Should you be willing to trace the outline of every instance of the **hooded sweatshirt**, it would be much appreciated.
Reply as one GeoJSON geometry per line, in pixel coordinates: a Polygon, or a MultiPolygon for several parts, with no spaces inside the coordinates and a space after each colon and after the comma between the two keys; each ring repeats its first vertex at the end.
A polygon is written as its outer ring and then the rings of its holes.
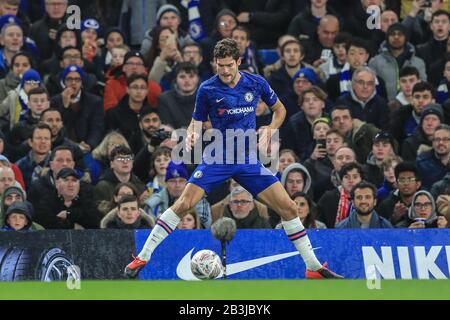
{"type": "Polygon", "coordinates": [[[304,178],[304,186],[303,190],[298,190],[303,192],[307,194],[310,189],[311,185],[311,177],[306,167],[299,163],[294,163],[286,167],[281,177],[281,182],[284,188],[286,188],[286,180],[288,175],[291,171],[295,169],[299,169],[303,172],[304,178]]]}
{"type": "MultiPolygon", "coordinates": [[[[412,200],[412,204],[414,204],[416,200],[419,195],[426,195],[431,203],[432,205],[432,209],[431,216],[427,219],[425,221],[425,227],[428,228],[436,228],[437,226],[437,216],[436,205],[433,196],[428,191],[424,190],[418,190],[414,195],[412,200]]],[[[397,227],[409,227],[410,224],[414,223],[416,218],[419,218],[414,205],[411,205],[408,210],[408,218],[400,222],[395,226],[397,227]]]]}
{"type": "MultiPolygon", "coordinates": [[[[1,204],[0,202],[1,209],[0,214],[0,229],[5,230],[14,230],[6,224],[7,215],[6,214],[8,208],[6,207],[5,206],[5,198],[2,194],[1,204]]],[[[29,221],[29,225],[23,230],[33,231],[44,230],[44,229],[41,225],[37,223],[32,221],[32,219],[33,213],[30,213],[27,217],[29,221]]],[[[3,194],[9,193],[9,190],[13,189],[15,193],[20,193],[24,202],[26,199],[26,193],[21,187],[16,185],[17,186],[12,186],[5,189],[3,194]]]]}

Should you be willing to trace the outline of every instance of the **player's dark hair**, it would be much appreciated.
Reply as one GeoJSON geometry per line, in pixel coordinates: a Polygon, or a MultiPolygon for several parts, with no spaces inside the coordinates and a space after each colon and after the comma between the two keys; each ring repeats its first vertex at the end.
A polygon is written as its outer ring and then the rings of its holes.
{"type": "Polygon", "coordinates": [[[216,45],[214,49],[214,59],[223,59],[228,57],[232,57],[236,62],[240,57],[239,49],[236,41],[230,38],[226,38],[221,40],[216,44],[216,45]]]}
{"type": "Polygon", "coordinates": [[[353,187],[350,192],[350,197],[353,201],[356,190],[361,189],[370,189],[375,200],[377,196],[377,188],[371,183],[366,181],[362,181],[360,182],[354,186],[353,187]]]}

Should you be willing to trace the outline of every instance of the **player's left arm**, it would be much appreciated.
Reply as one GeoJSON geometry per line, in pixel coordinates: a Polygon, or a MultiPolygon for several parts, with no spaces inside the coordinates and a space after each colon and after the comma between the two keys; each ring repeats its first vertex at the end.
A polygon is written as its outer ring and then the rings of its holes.
{"type": "Polygon", "coordinates": [[[272,129],[278,129],[282,124],[285,118],[286,114],[286,109],[283,104],[278,98],[274,105],[273,104],[270,108],[273,113],[272,121],[268,126],[272,129]]]}

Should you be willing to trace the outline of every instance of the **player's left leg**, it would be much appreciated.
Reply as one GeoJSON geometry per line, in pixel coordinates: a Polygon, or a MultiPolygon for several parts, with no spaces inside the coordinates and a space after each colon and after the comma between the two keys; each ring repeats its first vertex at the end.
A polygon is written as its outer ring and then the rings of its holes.
{"type": "Polygon", "coordinates": [[[294,201],[290,199],[289,195],[283,187],[280,182],[275,182],[259,193],[256,197],[273,209],[281,216],[283,227],[289,239],[297,249],[301,255],[307,267],[306,277],[309,278],[343,278],[342,277],[329,270],[319,262],[315,255],[310,241],[305,228],[297,215],[296,205],[294,201]]]}
{"type": "Polygon", "coordinates": [[[281,216],[283,227],[289,239],[293,243],[300,253],[308,269],[315,271],[320,269],[322,266],[315,255],[305,229],[297,215],[295,202],[291,199],[283,187],[280,182],[276,182],[258,194],[258,198],[270,207],[281,216]]]}

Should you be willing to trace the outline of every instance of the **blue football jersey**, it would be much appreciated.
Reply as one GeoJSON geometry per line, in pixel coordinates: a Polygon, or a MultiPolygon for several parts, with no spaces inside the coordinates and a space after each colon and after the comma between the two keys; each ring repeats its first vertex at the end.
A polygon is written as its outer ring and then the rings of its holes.
{"type": "Polygon", "coordinates": [[[274,105],[278,98],[276,94],[265,79],[263,77],[245,72],[240,72],[241,78],[236,86],[232,88],[222,82],[217,75],[202,83],[198,90],[195,108],[193,114],[193,118],[198,121],[208,121],[208,115],[213,127],[220,130],[224,135],[226,129],[240,129],[244,130],[251,129],[256,129],[256,107],[260,98],[270,107],[274,105]]]}
{"type": "MultiPolygon", "coordinates": [[[[233,164],[237,163],[241,163],[241,159],[245,159],[245,163],[255,163],[257,158],[256,143],[256,134],[254,142],[246,135],[248,129],[256,130],[256,108],[260,97],[270,108],[274,105],[278,98],[276,94],[265,79],[263,77],[245,72],[240,72],[241,77],[236,86],[232,88],[222,82],[217,75],[202,83],[198,90],[196,100],[196,105],[193,114],[193,119],[199,121],[205,121],[210,120],[213,128],[217,129],[222,133],[223,139],[223,147],[221,150],[223,157],[216,157],[216,159],[222,159],[223,163],[233,164]],[[238,140],[245,142],[241,149],[238,140]],[[230,137],[230,129],[236,137],[230,137]]],[[[216,155],[218,150],[214,150],[211,155],[204,150],[203,159],[211,159],[216,155]]]]}

